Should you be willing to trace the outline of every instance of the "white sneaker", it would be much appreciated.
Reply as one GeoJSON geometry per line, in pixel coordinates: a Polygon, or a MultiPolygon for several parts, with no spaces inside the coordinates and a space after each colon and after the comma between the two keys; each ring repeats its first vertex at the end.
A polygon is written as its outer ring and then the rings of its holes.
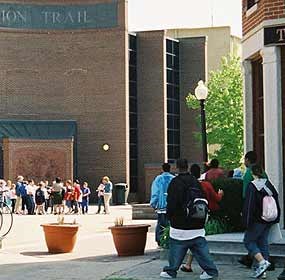
{"type": "Polygon", "coordinates": [[[160,277],[165,278],[167,278],[172,279],[173,277],[166,272],[164,272],[164,271],[160,273],[160,277]]]}
{"type": "Polygon", "coordinates": [[[264,260],[261,265],[260,263],[259,265],[256,269],[255,271],[251,276],[251,278],[255,278],[255,279],[260,277],[268,268],[270,266],[270,262],[269,262],[266,260],[264,260]]]}
{"type": "Polygon", "coordinates": [[[215,277],[208,275],[206,271],[203,271],[201,275],[200,274],[200,279],[212,279],[215,277]]]}
{"type": "Polygon", "coordinates": [[[266,272],[263,273],[261,278],[264,279],[268,278],[267,277],[266,272]]]}

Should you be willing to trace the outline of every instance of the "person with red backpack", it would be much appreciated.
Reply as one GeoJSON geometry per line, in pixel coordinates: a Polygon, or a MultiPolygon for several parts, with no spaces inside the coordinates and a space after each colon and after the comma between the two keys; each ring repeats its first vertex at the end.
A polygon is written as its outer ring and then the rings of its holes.
{"type": "Polygon", "coordinates": [[[272,225],[279,222],[280,218],[280,208],[278,200],[278,194],[276,190],[269,180],[263,177],[263,169],[258,165],[252,165],[252,173],[254,180],[250,182],[246,190],[245,198],[242,215],[244,224],[246,228],[246,231],[244,237],[244,244],[249,253],[254,259],[256,263],[252,277],[253,278],[260,278],[270,266],[269,257],[269,250],[268,239],[269,231],[272,225]]]}

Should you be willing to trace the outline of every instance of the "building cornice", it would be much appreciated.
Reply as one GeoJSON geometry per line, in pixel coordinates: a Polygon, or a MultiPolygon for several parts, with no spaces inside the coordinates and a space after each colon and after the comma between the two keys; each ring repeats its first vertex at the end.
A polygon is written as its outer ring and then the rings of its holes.
{"type": "Polygon", "coordinates": [[[260,24],[251,30],[243,36],[242,43],[251,37],[259,31],[265,27],[276,26],[280,25],[284,25],[285,23],[285,18],[278,18],[280,19],[266,20],[264,21],[260,24]]]}

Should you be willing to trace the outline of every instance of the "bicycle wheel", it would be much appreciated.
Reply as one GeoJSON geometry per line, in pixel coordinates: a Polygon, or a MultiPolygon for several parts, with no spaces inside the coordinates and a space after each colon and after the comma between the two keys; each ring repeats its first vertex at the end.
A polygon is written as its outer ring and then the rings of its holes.
{"type": "Polygon", "coordinates": [[[10,208],[6,203],[2,202],[2,206],[0,209],[0,215],[1,219],[0,224],[0,238],[4,239],[3,238],[8,235],[9,231],[10,232],[13,225],[13,214],[10,208]]]}

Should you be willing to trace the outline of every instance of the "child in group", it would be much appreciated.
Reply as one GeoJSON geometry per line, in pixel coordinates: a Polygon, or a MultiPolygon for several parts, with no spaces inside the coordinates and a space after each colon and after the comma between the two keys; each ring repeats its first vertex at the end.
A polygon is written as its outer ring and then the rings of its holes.
{"type": "Polygon", "coordinates": [[[88,188],[88,183],[86,182],[84,182],[81,190],[82,192],[82,214],[88,214],[89,198],[89,197],[91,193],[89,186],[88,188]]]}
{"type": "Polygon", "coordinates": [[[45,202],[45,194],[43,189],[44,187],[44,183],[42,182],[40,182],[38,187],[35,193],[35,197],[36,207],[35,211],[37,215],[41,215],[45,214],[45,208],[44,210],[45,202]]]}

